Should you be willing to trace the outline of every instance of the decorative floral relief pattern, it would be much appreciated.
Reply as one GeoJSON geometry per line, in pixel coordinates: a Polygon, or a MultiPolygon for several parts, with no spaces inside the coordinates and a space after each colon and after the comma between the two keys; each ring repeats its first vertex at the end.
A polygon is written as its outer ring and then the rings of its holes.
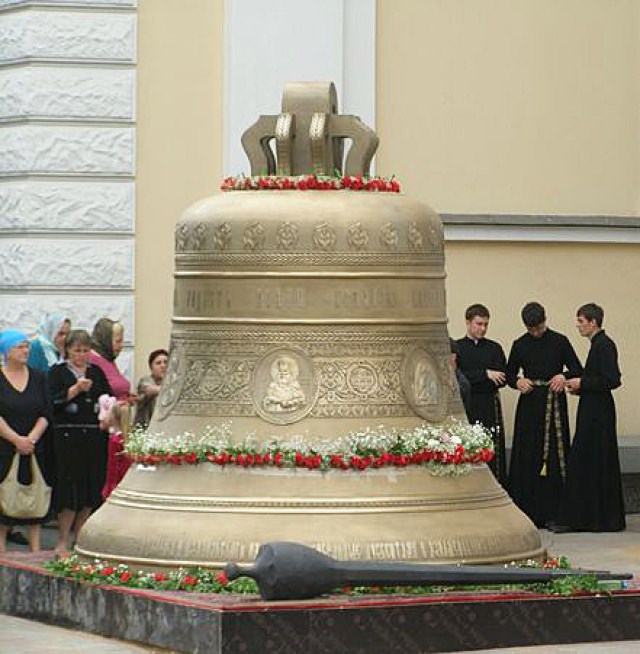
{"type": "Polygon", "coordinates": [[[337,239],[335,229],[326,221],[315,226],[312,237],[314,248],[325,251],[335,250],[337,239]]]}
{"type": "Polygon", "coordinates": [[[27,230],[77,230],[102,232],[107,231],[133,231],[134,223],[134,182],[8,182],[0,183],[0,229],[27,230]]]}
{"type": "Polygon", "coordinates": [[[299,239],[299,230],[296,224],[286,221],[279,225],[276,231],[276,240],[278,248],[287,250],[295,247],[299,239]]]}
{"type": "Polygon", "coordinates": [[[380,244],[387,249],[396,249],[398,245],[399,241],[399,234],[398,229],[394,223],[388,222],[381,228],[380,237],[380,244]]]}
{"type": "Polygon", "coordinates": [[[362,225],[360,221],[354,223],[348,228],[347,237],[347,241],[350,247],[357,250],[362,250],[367,248],[369,241],[369,233],[362,225]]]}
{"type": "Polygon", "coordinates": [[[245,228],[243,236],[243,240],[244,248],[253,251],[263,248],[265,241],[265,229],[257,220],[245,228]]]}
{"type": "Polygon", "coordinates": [[[424,237],[416,222],[410,222],[408,230],[408,241],[410,249],[418,250],[422,250],[424,247],[424,237]]]}
{"type": "Polygon", "coordinates": [[[232,231],[231,226],[228,222],[224,222],[216,227],[215,228],[213,234],[213,242],[215,249],[224,250],[230,246],[232,237],[232,231]]]}

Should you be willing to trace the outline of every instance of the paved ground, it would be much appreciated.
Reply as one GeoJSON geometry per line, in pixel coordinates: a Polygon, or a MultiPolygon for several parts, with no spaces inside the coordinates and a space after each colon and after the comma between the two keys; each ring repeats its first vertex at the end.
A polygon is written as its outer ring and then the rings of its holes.
{"type": "MultiPolygon", "coordinates": [[[[65,654],[89,652],[93,654],[124,654],[164,652],[168,651],[147,648],[124,642],[42,624],[8,616],[0,615],[0,652],[10,652],[18,654],[65,654]]],[[[545,531],[541,533],[550,555],[564,555],[569,558],[573,566],[640,574],[640,514],[628,516],[628,528],[626,532],[610,534],[553,534],[545,531]]],[[[640,641],[619,642],[510,648],[477,651],[477,654],[628,654],[640,652],[640,641]]],[[[43,547],[52,548],[55,541],[55,529],[44,529],[43,534],[43,547]]],[[[19,546],[11,546],[11,549],[27,549],[19,546]]]]}

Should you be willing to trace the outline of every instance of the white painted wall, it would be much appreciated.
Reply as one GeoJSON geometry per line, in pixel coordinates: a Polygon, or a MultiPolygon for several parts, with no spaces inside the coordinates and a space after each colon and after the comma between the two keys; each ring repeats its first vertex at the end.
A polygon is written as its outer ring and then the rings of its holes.
{"type": "Polygon", "coordinates": [[[333,81],[337,87],[340,113],[359,115],[365,123],[375,129],[375,56],[376,0],[279,0],[272,2],[257,0],[227,0],[226,5],[226,94],[225,137],[226,147],[224,165],[226,175],[249,171],[249,165],[240,142],[241,135],[261,115],[279,114],[284,83],[291,81],[333,81]]]}

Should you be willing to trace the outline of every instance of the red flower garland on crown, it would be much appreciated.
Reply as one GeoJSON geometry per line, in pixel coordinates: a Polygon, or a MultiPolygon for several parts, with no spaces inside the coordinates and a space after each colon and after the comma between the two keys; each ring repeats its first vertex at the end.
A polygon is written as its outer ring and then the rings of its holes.
{"type": "Polygon", "coordinates": [[[343,190],[400,193],[400,184],[393,176],[389,178],[379,176],[371,177],[364,177],[360,175],[352,176],[347,175],[334,177],[310,175],[296,176],[277,176],[273,175],[251,176],[239,175],[225,178],[220,187],[222,191],[257,190],[328,190],[332,191],[343,190]]]}

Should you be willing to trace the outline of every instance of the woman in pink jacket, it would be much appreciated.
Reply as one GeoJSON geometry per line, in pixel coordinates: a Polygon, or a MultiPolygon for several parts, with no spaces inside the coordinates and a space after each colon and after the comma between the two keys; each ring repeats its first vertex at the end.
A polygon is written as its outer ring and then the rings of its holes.
{"type": "Polygon", "coordinates": [[[107,318],[100,318],[95,325],[92,334],[92,350],[89,356],[89,361],[101,369],[106,377],[113,394],[119,402],[129,404],[135,403],[137,398],[130,393],[130,382],[120,371],[115,362],[123,347],[124,341],[124,329],[122,324],[107,318]]]}

